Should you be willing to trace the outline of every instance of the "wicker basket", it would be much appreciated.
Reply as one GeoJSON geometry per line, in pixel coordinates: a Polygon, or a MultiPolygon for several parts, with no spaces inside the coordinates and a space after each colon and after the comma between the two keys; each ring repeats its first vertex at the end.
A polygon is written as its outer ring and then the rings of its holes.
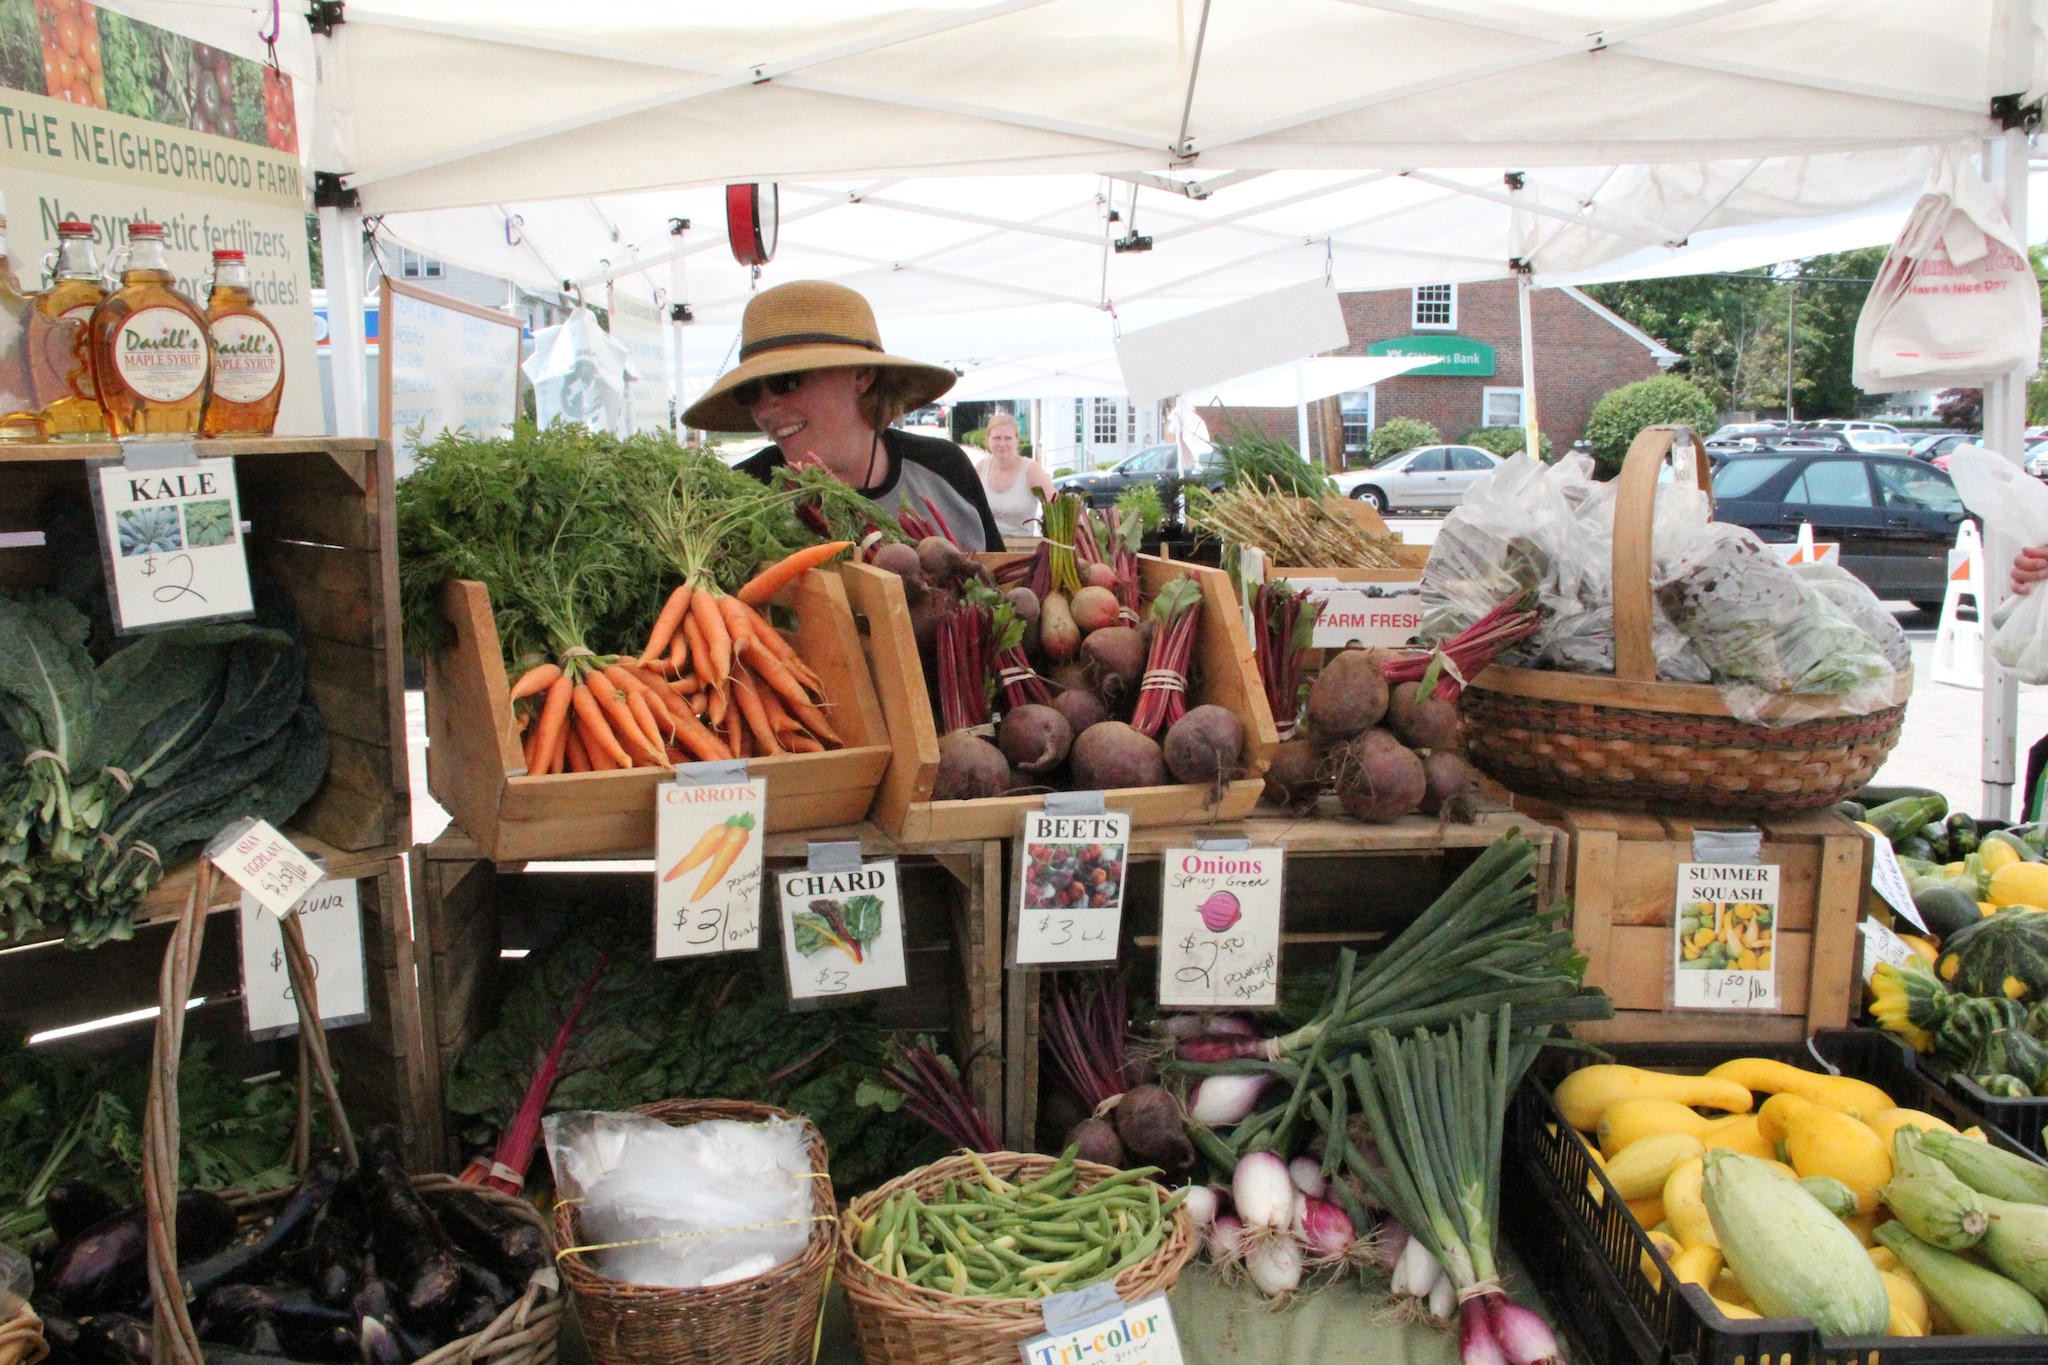
{"type": "MultiPolygon", "coordinates": [[[[205,1357],[175,1272],[178,1150],[178,1070],[186,1012],[202,948],[214,877],[212,861],[200,858],[197,881],[171,934],[160,977],[160,1005],[143,1134],[143,1186],[148,1215],[147,1267],[153,1305],[156,1365],[205,1365],[205,1357]]],[[[566,1302],[555,1274],[542,1273],[482,1331],[450,1342],[413,1362],[419,1365],[553,1365],[566,1302]]],[[[355,1165],[355,1142],[339,1098],[319,1016],[315,973],[296,914],[281,924],[289,977],[299,1014],[300,1103],[296,1163],[301,1173],[309,1167],[310,1099],[315,1088],[321,1092],[347,1164],[355,1165]]],[[[540,1228],[550,1252],[556,1246],[547,1220],[527,1201],[484,1188],[463,1185],[445,1174],[413,1175],[413,1186],[422,1193],[463,1189],[540,1228]]],[[[288,1190],[259,1195],[228,1191],[228,1200],[246,1227],[288,1197],[288,1190]]],[[[6,1330],[0,1326],[0,1365],[9,1365],[6,1330]]],[[[31,1365],[38,1355],[19,1357],[19,1365],[31,1365]]]]}
{"type": "MultiPolygon", "coordinates": [[[[1630,447],[1618,484],[1613,559],[1616,671],[1612,677],[1492,665],[1463,691],[1461,709],[1468,752],[1475,765],[1516,793],[1605,804],[1758,814],[1799,811],[1832,805],[1867,784],[1897,741],[1912,683],[1910,669],[1896,677],[1893,705],[1867,714],[1847,714],[1832,697],[1786,697],[1776,704],[1767,725],[1736,718],[1714,686],[1659,682],[1652,643],[1651,528],[1657,479],[1665,456],[1681,433],[1698,451],[1699,441],[1686,426],[1646,428],[1630,447]]],[[[1712,496],[1705,459],[1692,460],[1700,486],[1712,496]]]]}
{"type": "MultiPolygon", "coordinates": [[[[815,1172],[813,1206],[817,1220],[803,1254],[761,1275],[731,1284],[705,1288],[675,1288],[635,1285],[600,1276],[581,1252],[569,1251],[559,1257],[559,1266],[574,1296],[577,1314],[592,1360],[603,1365],[797,1365],[811,1358],[833,1259],[836,1203],[828,1177],[828,1152],[823,1138],[811,1127],[808,1144],[815,1172]]],[[[794,1117],[766,1104],[718,1100],[675,1100],[643,1106],[636,1110],[676,1127],[712,1120],[762,1123],[794,1117]]],[[[560,1245],[580,1244],[572,1207],[561,1203],[554,1212],[560,1245]]]]}
{"type": "MultiPolygon", "coordinates": [[[[868,1265],[859,1255],[854,1216],[840,1222],[838,1264],[858,1351],[866,1365],[1015,1365],[1020,1344],[1045,1332],[1044,1321],[1036,1300],[962,1297],[917,1285],[868,1265]]],[[[1114,1283],[1126,1304],[1170,1290],[1197,1247],[1197,1234],[1189,1213],[1176,1209],[1170,1232],[1151,1256],[1120,1274],[1114,1283]]],[[[848,1212],[867,1219],[894,1193],[907,1187],[927,1199],[940,1192],[947,1180],[974,1179],[977,1170],[967,1157],[955,1155],[915,1170],[855,1200],[848,1212]]],[[[991,1172],[1008,1179],[1028,1181],[1042,1176],[1055,1165],[1054,1157],[1000,1151],[981,1157],[991,1172]]],[[[1083,1188],[1118,1172],[1112,1168],[1084,1161],[1075,1163],[1083,1188]]]]}
{"type": "Polygon", "coordinates": [[[49,1350],[42,1332],[42,1321],[32,1308],[24,1307],[12,1317],[0,1322],[0,1365],[36,1365],[48,1356],[49,1350]]]}

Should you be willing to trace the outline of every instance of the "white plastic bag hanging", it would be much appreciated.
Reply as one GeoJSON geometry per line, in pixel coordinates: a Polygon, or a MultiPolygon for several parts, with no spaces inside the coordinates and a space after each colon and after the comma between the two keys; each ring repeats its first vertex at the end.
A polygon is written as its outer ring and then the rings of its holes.
{"type": "MultiPolygon", "coordinates": [[[[2028,546],[2048,544],[2048,487],[2006,458],[1976,446],[1957,446],[1948,456],[1948,470],[1965,505],[1983,520],[1987,528],[2028,546]]],[[[1996,629],[1988,645],[1992,657],[2018,675],[2020,681],[2033,684],[2048,683],[2048,586],[2038,585],[2029,594],[2009,596],[1989,618],[1996,629]]],[[[1987,565],[1987,578],[2006,573],[2005,565],[1987,565]]]]}
{"type": "Polygon", "coordinates": [[[557,419],[581,424],[593,430],[624,435],[632,430],[627,381],[640,377],[624,345],[602,330],[590,309],[577,308],[566,323],[537,331],[533,353],[521,366],[535,390],[537,423],[544,426],[557,419]]]}
{"type": "Polygon", "coordinates": [[[1973,169],[1964,150],[1952,147],[1941,156],[1926,188],[1886,258],[1858,319],[1852,375],[1857,388],[1874,393],[1974,384],[2017,370],[2031,373],[2039,362],[2041,315],[2039,289],[2023,244],[2015,235],[1993,193],[1973,169]]]}

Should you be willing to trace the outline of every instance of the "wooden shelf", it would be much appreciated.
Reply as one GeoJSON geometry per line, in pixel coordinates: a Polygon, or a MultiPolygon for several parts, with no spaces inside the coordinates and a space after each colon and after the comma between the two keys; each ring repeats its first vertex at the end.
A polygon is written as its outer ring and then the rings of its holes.
{"type": "MultiPolygon", "coordinates": [[[[198,439],[195,444],[202,459],[224,455],[247,456],[298,454],[320,451],[332,453],[362,453],[376,450],[376,439],[319,436],[274,436],[224,439],[198,439]]],[[[119,457],[125,449],[120,442],[111,441],[0,443],[0,462],[39,462],[119,457]]],[[[162,444],[155,441],[137,444],[162,444]]]]}

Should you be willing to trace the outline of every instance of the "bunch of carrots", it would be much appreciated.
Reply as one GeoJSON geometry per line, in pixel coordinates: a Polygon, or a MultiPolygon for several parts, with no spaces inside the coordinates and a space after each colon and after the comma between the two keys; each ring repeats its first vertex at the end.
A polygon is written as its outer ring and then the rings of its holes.
{"type": "Polygon", "coordinates": [[[815,752],[843,746],[825,713],[831,704],[816,674],[763,614],[768,602],[788,584],[849,548],[851,542],[837,541],[802,548],[761,571],[734,594],[722,593],[706,573],[694,575],[671,592],[639,655],[601,655],[579,645],[525,672],[511,688],[529,775],[540,776],[815,752]]]}

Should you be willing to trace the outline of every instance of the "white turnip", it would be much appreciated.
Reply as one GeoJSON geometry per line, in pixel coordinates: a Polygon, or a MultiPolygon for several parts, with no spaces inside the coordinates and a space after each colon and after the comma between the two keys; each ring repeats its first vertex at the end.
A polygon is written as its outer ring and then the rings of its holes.
{"type": "Polygon", "coordinates": [[[1168,770],[1176,780],[1185,783],[1220,783],[1229,781],[1242,771],[1243,727],[1235,715],[1221,706],[1206,704],[1193,708],[1167,730],[1162,753],[1168,770]]]}

